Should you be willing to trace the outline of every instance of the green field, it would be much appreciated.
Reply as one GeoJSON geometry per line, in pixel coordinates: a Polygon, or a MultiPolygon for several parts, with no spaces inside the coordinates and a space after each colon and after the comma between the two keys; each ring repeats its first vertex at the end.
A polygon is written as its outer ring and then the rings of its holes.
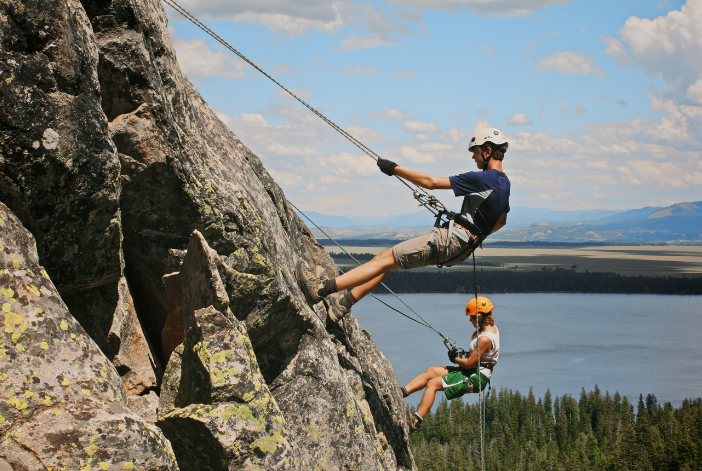
{"type": "MultiPolygon", "coordinates": [[[[539,270],[543,267],[574,269],[579,272],[587,271],[612,272],[630,276],[636,275],[653,276],[702,276],[702,246],[650,246],[642,245],[637,246],[553,247],[531,247],[485,248],[476,250],[476,262],[483,269],[495,270],[514,269],[521,271],[539,270]]],[[[376,254],[382,251],[384,247],[349,246],[343,248],[352,253],[369,253],[376,254]]],[[[461,270],[472,269],[472,262],[467,261],[460,265],[452,268],[461,270]]],[[[325,247],[329,253],[341,253],[339,247],[325,247]]],[[[352,263],[337,263],[340,267],[345,269],[356,265],[352,263]]],[[[426,267],[418,270],[436,270],[436,267],[426,267]]]]}

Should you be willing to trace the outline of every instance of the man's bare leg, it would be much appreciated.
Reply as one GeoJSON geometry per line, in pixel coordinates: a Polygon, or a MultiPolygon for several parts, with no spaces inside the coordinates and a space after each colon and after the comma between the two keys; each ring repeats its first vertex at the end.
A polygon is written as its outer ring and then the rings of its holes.
{"type": "Polygon", "coordinates": [[[351,293],[356,300],[356,301],[360,301],[364,297],[371,292],[382,282],[385,277],[386,273],[383,273],[370,281],[362,285],[356,287],[351,290],[351,293]]]}
{"type": "MultiPolygon", "coordinates": [[[[395,261],[393,254],[392,248],[388,248],[374,257],[372,260],[336,278],[336,286],[339,291],[346,289],[359,288],[359,295],[362,297],[369,293],[373,289],[363,288],[363,285],[368,284],[370,287],[371,282],[375,282],[374,289],[382,280],[381,275],[393,270],[401,268],[395,261]]],[[[360,299],[354,292],[355,299],[360,299]]]]}

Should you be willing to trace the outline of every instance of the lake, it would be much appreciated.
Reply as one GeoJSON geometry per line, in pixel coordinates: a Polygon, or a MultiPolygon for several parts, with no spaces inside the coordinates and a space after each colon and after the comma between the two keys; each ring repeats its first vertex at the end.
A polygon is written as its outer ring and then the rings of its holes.
{"type": "MultiPolygon", "coordinates": [[[[660,402],[670,402],[678,408],[684,399],[702,397],[702,296],[530,293],[529,294],[488,294],[495,307],[494,313],[501,337],[500,357],[492,378],[493,392],[501,387],[518,390],[526,396],[531,386],[537,398],[542,397],[549,387],[553,396],[569,394],[578,399],[582,388],[589,392],[597,383],[603,394],[607,391],[612,395],[617,391],[635,405],[640,395],[654,394],[660,402]]],[[[429,366],[448,364],[446,349],[436,333],[401,316],[369,296],[354,306],[353,313],[394,367],[399,384],[403,386],[429,366]]],[[[401,298],[431,324],[462,347],[467,349],[473,329],[465,314],[465,305],[471,296],[462,294],[402,294],[401,298]]],[[[412,313],[391,295],[383,294],[379,298],[406,313],[412,313]]],[[[416,393],[406,399],[406,403],[417,405],[422,395],[416,393]]],[[[463,396],[464,401],[474,402],[478,395],[463,396]]]]}

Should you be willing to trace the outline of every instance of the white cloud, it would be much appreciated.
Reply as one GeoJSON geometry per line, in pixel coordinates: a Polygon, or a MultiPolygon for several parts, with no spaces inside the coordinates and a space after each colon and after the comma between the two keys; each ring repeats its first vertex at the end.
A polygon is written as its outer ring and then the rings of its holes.
{"type": "Polygon", "coordinates": [[[359,65],[353,67],[349,66],[343,68],[341,73],[344,75],[357,74],[357,75],[366,74],[371,74],[380,75],[378,67],[366,67],[359,65]]]}
{"type": "Polygon", "coordinates": [[[305,185],[304,181],[301,176],[293,173],[285,172],[281,172],[271,168],[272,169],[268,169],[269,173],[278,184],[284,187],[300,187],[305,185]]]}
{"type": "Polygon", "coordinates": [[[486,117],[489,116],[490,113],[488,109],[480,109],[482,110],[477,110],[477,114],[480,116],[486,117]]]}
{"type": "Polygon", "coordinates": [[[694,84],[687,88],[687,96],[694,104],[702,105],[702,79],[698,79],[694,84]]]}
{"type": "Polygon", "coordinates": [[[578,115],[584,115],[587,111],[584,107],[580,106],[573,105],[572,108],[575,114],[578,115]]]}
{"type": "MultiPolygon", "coordinates": [[[[306,35],[311,31],[317,31],[329,34],[338,34],[348,28],[355,28],[350,35],[342,40],[341,50],[351,50],[393,44],[400,38],[413,33],[412,27],[423,33],[421,12],[399,9],[377,10],[372,3],[357,3],[353,0],[240,0],[236,1],[222,0],[183,0],[178,2],[187,10],[200,19],[216,21],[226,19],[244,23],[264,26],[273,32],[293,38],[306,35]],[[364,30],[368,34],[359,34],[355,29],[364,30]]],[[[169,7],[165,7],[171,23],[183,21],[183,17],[169,7]]]]}
{"type": "Polygon", "coordinates": [[[377,35],[367,36],[363,36],[353,31],[352,34],[344,38],[340,42],[340,51],[348,51],[371,48],[382,46],[397,44],[397,40],[390,38],[383,38],[377,35]]]}
{"type": "Polygon", "coordinates": [[[628,105],[628,103],[627,101],[623,99],[620,99],[616,101],[616,104],[622,108],[622,109],[626,109],[628,105]]]}
{"type": "Polygon", "coordinates": [[[378,132],[367,127],[363,127],[355,125],[344,127],[344,130],[348,132],[352,136],[365,144],[382,145],[386,143],[382,133],[378,132]]]}
{"type": "Polygon", "coordinates": [[[203,39],[187,39],[179,37],[171,27],[171,37],[175,48],[178,61],[183,72],[191,81],[197,84],[202,83],[202,79],[208,77],[221,77],[229,79],[236,79],[248,77],[245,69],[250,67],[231,53],[212,49],[203,39]]]}
{"type": "Polygon", "coordinates": [[[531,120],[523,113],[515,113],[514,115],[507,119],[507,124],[511,126],[528,125],[533,124],[531,120]]]}
{"type": "Polygon", "coordinates": [[[563,101],[559,101],[559,105],[562,111],[567,115],[568,113],[567,106],[563,101]]]}
{"type": "Polygon", "coordinates": [[[407,114],[399,110],[393,108],[389,108],[382,112],[376,112],[378,111],[371,112],[370,117],[374,119],[399,120],[411,120],[411,117],[407,114]]]}
{"type": "Polygon", "coordinates": [[[285,63],[278,63],[274,64],[270,71],[272,75],[279,76],[288,76],[294,74],[299,74],[304,72],[302,70],[289,64],[285,63]]]}
{"type": "Polygon", "coordinates": [[[579,74],[586,75],[593,74],[601,78],[604,77],[604,72],[594,65],[595,57],[588,57],[573,51],[557,51],[542,59],[536,66],[536,70],[542,70],[563,73],[567,75],[579,74]]]}
{"type": "Polygon", "coordinates": [[[490,15],[507,17],[512,16],[529,16],[533,11],[544,9],[554,5],[564,5],[570,2],[570,0],[494,0],[490,1],[482,0],[391,0],[390,4],[407,6],[422,9],[428,9],[448,11],[452,13],[464,9],[471,11],[490,15]]]}
{"type": "Polygon", "coordinates": [[[262,114],[258,113],[242,113],[240,118],[241,122],[247,125],[259,127],[264,127],[269,125],[268,121],[264,118],[262,114]]]}
{"type": "Polygon", "coordinates": [[[484,45],[482,46],[483,50],[487,55],[492,56],[496,53],[495,52],[490,46],[484,45]]]}
{"type": "Polygon", "coordinates": [[[395,72],[392,72],[392,75],[398,77],[398,78],[409,79],[413,79],[417,76],[421,74],[420,73],[415,71],[409,71],[399,70],[395,72]]]}
{"type": "Polygon", "coordinates": [[[668,81],[681,80],[682,89],[685,90],[700,78],[702,71],[702,13],[702,3],[698,0],[690,0],[678,10],[674,10],[665,15],[653,19],[641,18],[634,16],[630,17],[619,32],[621,39],[608,36],[601,37],[607,44],[606,52],[616,58],[619,63],[643,69],[650,77],[661,77],[668,81]]]}
{"type": "Polygon", "coordinates": [[[418,133],[439,133],[440,131],[436,125],[432,123],[428,123],[420,121],[407,121],[402,124],[402,129],[409,132],[418,133]]]}
{"type": "Polygon", "coordinates": [[[479,120],[474,127],[471,134],[475,135],[478,131],[487,127],[491,127],[488,120],[479,120]]]}
{"type": "Polygon", "coordinates": [[[401,146],[396,152],[399,156],[398,160],[402,160],[407,161],[414,164],[429,164],[437,162],[432,154],[424,152],[419,147],[409,146],[401,146]]]}

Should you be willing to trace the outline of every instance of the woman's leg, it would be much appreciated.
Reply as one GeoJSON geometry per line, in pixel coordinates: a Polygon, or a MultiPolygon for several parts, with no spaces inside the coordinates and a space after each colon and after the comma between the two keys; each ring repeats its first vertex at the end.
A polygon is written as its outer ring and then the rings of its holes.
{"type": "Polygon", "coordinates": [[[435,397],[436,392],[444,390],[441,377],[436,377],[428,381],[417,411],[420,417],[424,418],[434,403],[435,397]]]}
{"type": "Polygon", "coordinates": [[[443,366],[433,366],[428,368],[425,372],[421,374],[416,377],[405,386],[405,389],[409,395],[419,390],[425,388],[430,380],[438,377],[440,379],[444,375],[448,373],[447,367],[443,366]]]}
{"type": "Polygon", "coordinates": [[[381,276],[389,271],[401,268],[395,261],[391,247],[377,255],[370,261],[336,278],[336,286],[339,291],[346,289],[359,288],[358,295],[353,291],[352,293],[356,299],[360,299],[378,285],[382,280],[381,276]]]}

